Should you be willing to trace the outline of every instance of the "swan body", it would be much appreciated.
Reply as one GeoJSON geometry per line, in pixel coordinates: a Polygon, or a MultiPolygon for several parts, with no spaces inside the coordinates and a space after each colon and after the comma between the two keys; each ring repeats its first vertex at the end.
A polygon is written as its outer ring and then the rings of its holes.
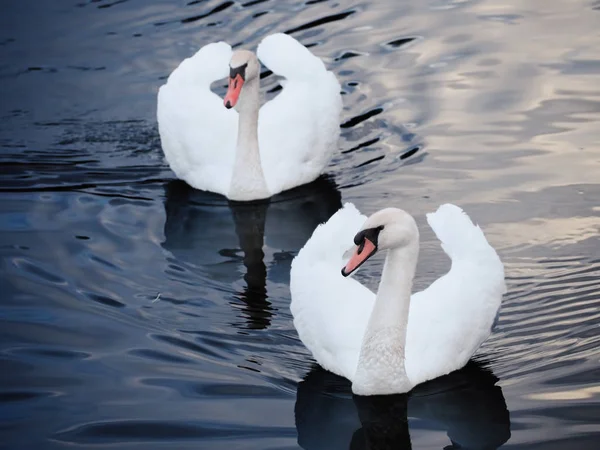
{"type": "Polygon", "coordinates": [[[353,392],[360,395],[390,394],[407,392],[416,385],[462,368],[490,334],[505,291],[504,268],[496,252],[489,244],[480,228],[457,206],[446,204],[427,216],[427,220],[452,262],[450,271],[435,281],[426,289],[411,296],[412,282],[418,257],[419,235],[414,219],[402,210],[391,208],[380,211],[369,218],[361,214],[351,203],[347,203],[324,224],[320,225],[292,262],[290,286],[292,297],[290,308],[299,337],[322,367],[351,381],[353,392]],[[368,251],[388,250],[377,295],[354,279],[342,276],[357,269],[369,256],[368,251]],[[351,249],[353,255],[348,261],[348,248],[354,239],[356,246],[351,249]]]}
{"type": "Polygon", "coordinates": [[[245,50],[234,51],[226,42],[211,43],[201,48],[195,55],[182,61],[158,92],[157,107],[158,128],[165,157],[176,176],[195,188],[222,194],[232,200],[245,201],[266,198],[291,188],[314,181],[327,166],[337,145],[342,104],[339,83],[334,74],[326,69],[322,61],[292,37],[280,32],[266,37],[259,45],[256,54],[245,50]],[[281,83],[284,89],[277,96],[260,107],[259,79],[260,67],[257,57],[274,73],[285,78],[281,83]],[[230,85],[225,101],[210,90],[211,83],[229,76],[230,85]]]}

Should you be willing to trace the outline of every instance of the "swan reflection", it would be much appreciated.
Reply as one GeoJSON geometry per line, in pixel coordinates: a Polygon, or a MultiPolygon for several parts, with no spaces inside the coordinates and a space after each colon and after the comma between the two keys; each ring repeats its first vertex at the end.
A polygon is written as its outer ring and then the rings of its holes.
{"type": "Polygon", "coordinates": [[[170,181],[165,188],[165,202],[166,220],[164,228],[165,241],[161,245],[179,261],[194,267],[209,279],[228,287],[243,279],[244,287],[236,290],[235,299],[242,302],[242,313],[246,319],[243,328],[264,329],[270,325],[273,312],[267,289],[267,281],[288,285],[291,260],[308,239],[318,224],[327,221],[341,206],[341,195],[333,181],[322,176],[314,182],[275,196],[266,201],[248,202],[232,202],[219,195],[197,190],[178,180],[170,181]],[[265,250],[270,257],[265,257],[265,250]]]}
{"type": "Polygon", "coordinates": [[[414,434],[418,427],[432,427],[444,430],[449,438],[444,450],[457,449],[485,450],[498,448],[510,438],[510,418],[501,388],[495,384],[498,380],[489,369],[471,361],[462,369],[418,386],[408,394],[366,397],[352,396],[349,381],[317,367],[312,370],[298,386],[295,413],[299,444],[304,450],[412,449],[408,418],[417,419],[414,434]]]}

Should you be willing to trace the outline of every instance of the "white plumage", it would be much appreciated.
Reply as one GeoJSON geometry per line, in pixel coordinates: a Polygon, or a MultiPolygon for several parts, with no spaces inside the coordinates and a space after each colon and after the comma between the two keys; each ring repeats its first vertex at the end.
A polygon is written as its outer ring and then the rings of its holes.
{"type": "MultiPolygon", "coordinates": [[[[342,106],[339,83],[334,74],[326,69],[322,61],[289,35],[278,33],[266,37],[257,48],[257,57],[277,75],[284,77],[283,90],[273,99],[260,108],[258,119],[258,144],[262,169],[268,192],[253,192],[254,187],[250,185],[240,199],[251,200],[273,195],[314,180],[324,171],[337,145],[339,134],[339,123],[342,106]]],[[[237,148],[245,143],[238,141],[239,112],[224,107],[222,99],[210,90],[211,83],[228,75],[232,49],[224,41],[205,45],[193,56],[185,60],[174,70],[158,93],[157,116],[162,145],[166,159],[176,176],[195,188],[215,192],[229,197],[237,148]]]]}
{"type": "MultiPolygon", "coordinates": [[[[427,216],[427,220],[453,263],[450,271],[421,292],[412,295],[409,307],[404,365],[411,387],[423,382],[446,374],[463,367],[489,335],[506,289],[503,266],[495,251],[489,244],[480,228],[474,225],[466,214],[457,206],[446,204],[427,216]]],[[[290,288],[292,296],[290,308],[299,337],[320,365],[330,371],[354,381],[365,334],[377,296],[356,280],[342,277],[340,270],[346,263],[345,255],[355,236],[367,219],[350,203],[346,203],[327,223],[320,225],[292,263],[290,288]]],[[[393,375],[384,364],[379,368],[372,368],[382,380],[393,375]]]]}

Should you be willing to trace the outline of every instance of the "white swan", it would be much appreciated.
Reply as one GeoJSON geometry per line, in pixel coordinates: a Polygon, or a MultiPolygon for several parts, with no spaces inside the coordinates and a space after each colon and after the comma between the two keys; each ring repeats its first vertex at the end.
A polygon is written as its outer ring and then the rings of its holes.
{"type": "Polygon", "coordinates": [[[327,166],[337,145],[342,104],[339,83],[334,74],[326,69],[322,61],[289,35],[279,33],[265,37],[258,47],[257,54],[261,61],[276,74],[286,78],[282,81],[283,91],[260,109],[259,86],[260,65],[255,54],[245,50],[234,51],[224,42],[212,43],[203,47],[193,56],[181,62],[158,92],[157,111],[158,128],[165,157],[175,175],[197,189],[215,192],[227,196],[230,200],[245,201],[266,198],[283,191],[315,180],[327,166]],[[229,88],[224,101],[210,90],[211,83],[229,75],[229,88]]]}
{"type": "Polygon", "coordinates": [[[354,394],[367,395],[403,393],[420,383],[447,374],[464,366],[490,333],[506,289],[503,265],[481,231],[459,207],[447,203],[426,218],[453,262],[450,271],[430,285],[427,289],[411,296],[412,281],[415,273],[419,249],[419,233],[414,219],[403,210],[391,208],[381,210],[367,219],[352,204],[348,203],[325,223],[319,226],[292,262],[290,287],[292,296],[290,307],[299,336],[321,367],[351,380],[354,394]],[[343,277],[353,272],[378,250],[388,251],[377,295],[354,279],[343,277]],[[352,248],[353,254],[346,264],[345,252],[353,238],[356,246],[352,248]]]}

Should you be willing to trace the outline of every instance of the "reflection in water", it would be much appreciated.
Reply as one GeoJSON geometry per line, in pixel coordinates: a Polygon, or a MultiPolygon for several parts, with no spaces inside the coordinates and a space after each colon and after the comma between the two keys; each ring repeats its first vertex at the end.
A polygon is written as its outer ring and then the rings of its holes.
{"type": "Polygon", "coordinates": [[[185,263],[198,268],[210,279],[233,286],[239,279],[239,265],[243,265],[245,286],[233,296],[244,303],[243,313],[246,318],[245,328],[264,329],[270,325],[273,313],[267,290],[268,269],[277,277],[279,273],[288,278],[291,260],[310,236],[317,225],[326,221],[341,207],[341,196],[333,181],[323,176],[314,182],[280,194],[266,201],[248,202],[231,202],[219,195],[196,190],[179,180],[168,183],[166,187],[166,217],[163,247],[172,253],[180,263],[185,263]],[[264,251],[266,247],[276,252],[273,265],[267,268],[264,251]]]}
{"type": "Polygon", "coordinates": [[[272,316],[270,303],[267,299],[267,270],[264,260],[264,254],[263,249],[264,241],[265,219],[269,204],[265,202],[260,202],[256,204],[250,204],[229,202],[235,225],[235,231],[239,239],[239,245],[243,253],[243,265],[247,268],[243,278],[246,284],[243,291],[237,297],[246,304],[246,312],[250,318],[247,327],[258,329],[266,328],[269,324],[272,316]]]}
{"type": "Polygon", "coordinates": [[[408,417],[418,419],[429,424],[433,423],[446,432],[451,444],[444,449],[496,449],[510,438],[510,419],[501,387],[494,385],[499,379],[488,369],[472,361],[461,370],[420,385],[407,395],[380,396],[366,397],[352,396],[349,381],[317,367],[312,370],[298,386],[295,411],[299,445],[306,450],[323,449],[411,449],[408,417]]]}

